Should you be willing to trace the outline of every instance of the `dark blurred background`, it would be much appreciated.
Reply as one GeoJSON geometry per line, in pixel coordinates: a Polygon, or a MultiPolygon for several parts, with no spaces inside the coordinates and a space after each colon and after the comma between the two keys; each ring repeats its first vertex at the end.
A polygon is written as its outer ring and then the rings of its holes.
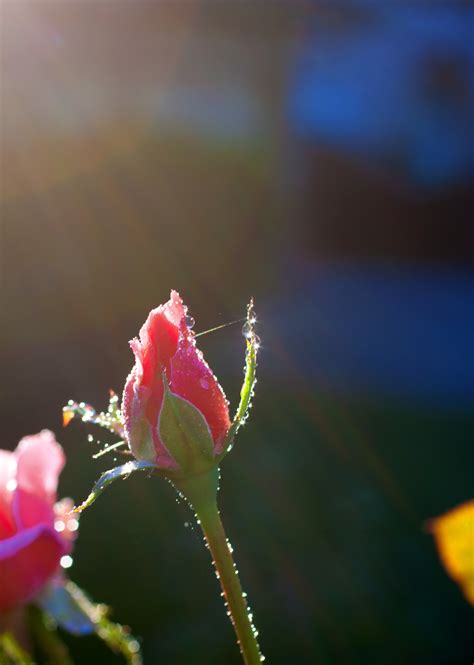
{"type": "MultiPolygon", "coordinates": [[[[46,427],[55,430],[69,457],[59,492],[81,500],[101,471],[114,464],[109,456],[93,462],[88,429],[79,422],[61,431],[61,406],[71,397],[105,408],[109,387],[120,391],[133,359],[127,344],[150,310],[178,288],[202,330],[242,317],[250,295],[256,298],[262,344],[259,383],[250,420],[222,467],[221,506],[269,664],[466,665],[474,656],[472,609],[441,567],[425,521],[472,497],[474,452],[474,253],[473,213],[474,9],[472,3],[390,1],[236,3],[191,1],[5,0],[1,1],[1,221],[2,447],[13,448],[22,436],[46,427]]],[[[177,501],[168,483],[136,477],[112,487],[83,518],[70,576],[96,599],[112,605],[115,619],[130,624],[142,641],[146,664],[203,665],[241,662],[205,548],[188,508],[177,501]]],[[[242,376],[243,342],[238,325],[201,337],[201,347],[235,405],[242,376]]],[[[107,665],[120,661],[93,638],[67,640],[78,663],[107,665]]]]}

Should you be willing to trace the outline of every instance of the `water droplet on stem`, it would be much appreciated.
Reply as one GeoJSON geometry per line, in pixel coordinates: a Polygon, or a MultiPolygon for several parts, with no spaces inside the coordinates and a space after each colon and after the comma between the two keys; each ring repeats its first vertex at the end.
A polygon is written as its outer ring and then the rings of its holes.
{"type": "Polygon", "coordinates": [[[253,329],[252,326],[249,321],[246,321],[242,327],[242,334],[246,339],[250,339],[253,333],[253,329]]]}

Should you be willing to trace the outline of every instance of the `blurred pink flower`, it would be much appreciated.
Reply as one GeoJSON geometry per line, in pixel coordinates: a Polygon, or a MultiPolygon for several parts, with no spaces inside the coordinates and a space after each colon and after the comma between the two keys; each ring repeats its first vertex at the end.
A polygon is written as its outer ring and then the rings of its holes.
{"type": "Polygon", "coordinates": [[[55,575],[60,569],[60,558],[71,551],[77,520],[66,516],[73,503],[67,499],[56,504],[56,493],[58,477],[65,463],[64,451],[51,431],[44,430],[37,434],[24,437],[13,452],[0,449],[0,613],[22,605],[34,598],[55,575]]]}

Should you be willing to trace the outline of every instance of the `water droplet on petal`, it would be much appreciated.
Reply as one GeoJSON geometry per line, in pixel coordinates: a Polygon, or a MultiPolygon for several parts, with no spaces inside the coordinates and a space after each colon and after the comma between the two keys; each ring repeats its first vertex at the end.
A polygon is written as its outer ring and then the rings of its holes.
{"type": "Polygon", "coordinates": [[[208,379],[204,377],[202,377],[199,382],[201,387],[206,390],[209,389],[210,384],[208,379]]]}
{"type": "Polygon", "coordinates": [[[187,327],[191,329],[193,328],[195,324],[195,320],[190,314],[186,315],[185,319],[187,327]]]}

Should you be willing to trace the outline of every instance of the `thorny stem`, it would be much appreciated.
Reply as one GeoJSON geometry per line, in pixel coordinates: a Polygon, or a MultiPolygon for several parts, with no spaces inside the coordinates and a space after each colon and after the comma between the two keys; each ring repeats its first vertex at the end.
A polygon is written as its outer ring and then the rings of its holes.
{"type": "Polygon", "coordinates": [[[197,512],[198,518],[213,558],[215,567],[219,578],[244,661],[248,665],[259,665],[263,659],[261,655],[256,637],[257,633],[253,625],[242,589],[237,570],[234,563],[231,548],[226,536],[216,502],[197,512]]]}
{"type": "Polygon", "coordinates": [[[217,505],[216,495],[217,491],[217,470],[216,468],[215,491],[211,490],[212,480],[209,484],[205,474],[200,477],[204,482],[193,483],[187,482],[174,482],[177,489],[185,495],[194,509],[210,550],[226,603],[228,609],[228,613],[233,624],[245,665],[260,665],[264,659],[257,641],[257,632],[252,622],[252,616],[247,605],[238,574],[232,555],[232,549],[226,536],[217,505]]]}

